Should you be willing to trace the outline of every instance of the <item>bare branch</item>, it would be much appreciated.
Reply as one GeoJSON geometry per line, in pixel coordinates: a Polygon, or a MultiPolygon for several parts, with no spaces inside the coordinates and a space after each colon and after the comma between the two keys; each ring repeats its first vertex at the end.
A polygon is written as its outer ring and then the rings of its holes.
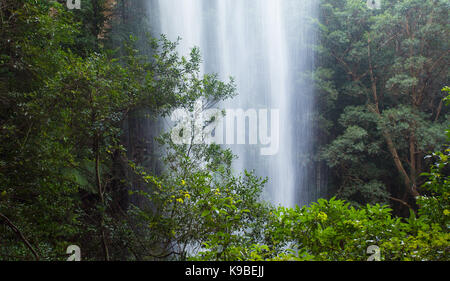
{"type": "Polygon", "coordinates": [[[32,253],[37,261],[38,259],[39,261],[39,256],[38,254],[29,242],[24,236],[20,230],[4,215],[1,212],[0,214],[0,218],[2,218],[5,223],[16,233],[29,249],[32,253]]]}

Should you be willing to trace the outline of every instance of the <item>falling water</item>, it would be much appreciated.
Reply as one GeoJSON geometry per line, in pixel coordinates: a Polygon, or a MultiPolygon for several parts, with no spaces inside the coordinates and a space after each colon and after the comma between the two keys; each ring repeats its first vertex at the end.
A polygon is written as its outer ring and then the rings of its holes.
{"type": "Polygon", "coordinates": [[[217,73],[223,81],[231,76],[236,80],[238,96],[219,105],[223,108],[238,109],[268,109],[269,114],[272,109],[279,109],[279,146],[278,153],[274,155],[261,155],[260,151],[261,145],[232,145],[231,148],[238,157],[234,167],[237,171],[248,170],[255,170],[258,175],[269,178],[265,193],[266,198],[274,203],[292,207],[296,204],[303,205],[314,199],[312,172],[310,161],[313,102],[312,87],[301,78],[311,69],[313,55],[309,47],[315,40],[309,20],[314,17],[316,5],[314,0],[152,0],[148,2],[149,11],[157,17],[156,29],[173,41],[181,37],[179,52],[186,56],[193,46],[200,47],[203,63],[201,71],[205,73],[217,73]]]}

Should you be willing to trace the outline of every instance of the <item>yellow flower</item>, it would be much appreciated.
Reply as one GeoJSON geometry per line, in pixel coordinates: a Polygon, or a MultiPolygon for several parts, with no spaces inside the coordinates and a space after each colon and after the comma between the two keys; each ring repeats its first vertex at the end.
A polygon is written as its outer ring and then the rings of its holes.
{"type": "Polygon", "coordinates": [[[177,202],[183,204],[184,202],[182,198],[180,198],[176,199],[177,202]]]}
{"type": "Polygon", "coordinates": [[[183,186],[187,184],[186,183],[185,180],[182,180],[181,182],[181,186],[182,184],[183,186]]]}
{"type": "Polygon", "coordinates": [[[445,216],[446,216],[450,215],[450,211],[446,209],[447,210],[443,210],[445,211],[443,212],[445,216]]]}

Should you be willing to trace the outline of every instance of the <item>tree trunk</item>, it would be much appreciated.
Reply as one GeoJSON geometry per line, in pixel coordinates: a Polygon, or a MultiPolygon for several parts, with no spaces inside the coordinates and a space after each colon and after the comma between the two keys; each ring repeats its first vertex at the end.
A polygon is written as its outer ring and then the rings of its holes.
{"type": "MultiPolygon", "coordinates": [[[[406,171],[401,161],[397,150],[391,137],[389,133],[382,129],[382,133],[387,144],[389,151],[393,157],[394,163],[398,171],[403,178],[404,184],[408,193],[410,193],[415,197],[419,196],[417,191],[406,171]]],[[[377,81],[375,77],[371,59],[371,50],[370,46],[371,40],[369,36],[368,41],[368,53],[369,71],[371,82],[371,88],[375,106],[374,107],[373,111],[380,119],[382,118],[380,109],[379,108],[379,101],[378,96],[377,81]]]]}
{"type": "Polygon", "coordinates": [[[410,171],[411,187],[410,193],[415,197],[419,196],[420,195],[417,191],[417,184],[416,180],[417,174],[416,150],[416,139],[414,133],[412,133],[410,137],[410,144],[409,142],[410,150],[410,171]]]}
{"type": "Polygon", "coordinates": [[[100,228],[102,244],[104,255],[105,260],[108,261],[110,260],[108,246],[107,246],[104,222],[104,212],[106,211],[106,207],[104,197],[104,191],[102,187],[101,180],[100,169],[100,165],[99,142],[99,138],[97,133],[94,138],[94,149],[93,149],[95,157],[95,170],[96,184],[99,195],[101,207],[100,214],[100,228]]]}

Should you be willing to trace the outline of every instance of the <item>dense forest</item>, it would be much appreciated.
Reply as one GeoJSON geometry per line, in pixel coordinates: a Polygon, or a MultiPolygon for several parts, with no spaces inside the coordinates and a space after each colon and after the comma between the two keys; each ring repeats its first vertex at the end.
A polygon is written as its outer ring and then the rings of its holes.
{"type": "Polygon", "coordinates": [[[235,157],[231,151],[215,144],[176,144],[166,132],[156,136],[153,143],[163,148],[158,158],[142,159],[144,147],[137,139],[139,122],[153,122],[181,108],[192,112],[198,99],[206,99],[212,104],[237,96],[235,81],[221,81],[215,73],[201,74],[201,51],[194,48],[188,57],[178,54],[177,43],[135,26],[142,26],[143,1],[121,0],[114,1],[100,0],[82,1],[82,9],[68,9],[65,0],[0,0],[0,261],[28,260],[65,261],[70,255],[65,252],[70,245],[80,246],[82,260],[104,260],[159,261],[163,260],[250,261],[367,261],[367,248],[376,245],[380,260],[408,261],[449,260],[450,240],[450,181],[449,176],[450,136],[449,44],[448,0],[384,0],[381,9],[369,9],[365,0],[319,0],[319,16],[309,20],[317,35],[314,72],[298,74],[299,78],[315,85],[316,103],[314,153],[309,163],[327,168],[327,197],[296,208],[277,206],[261,199],[266,179],[244,170],[236,174],[231,167],[235,157]]]}

